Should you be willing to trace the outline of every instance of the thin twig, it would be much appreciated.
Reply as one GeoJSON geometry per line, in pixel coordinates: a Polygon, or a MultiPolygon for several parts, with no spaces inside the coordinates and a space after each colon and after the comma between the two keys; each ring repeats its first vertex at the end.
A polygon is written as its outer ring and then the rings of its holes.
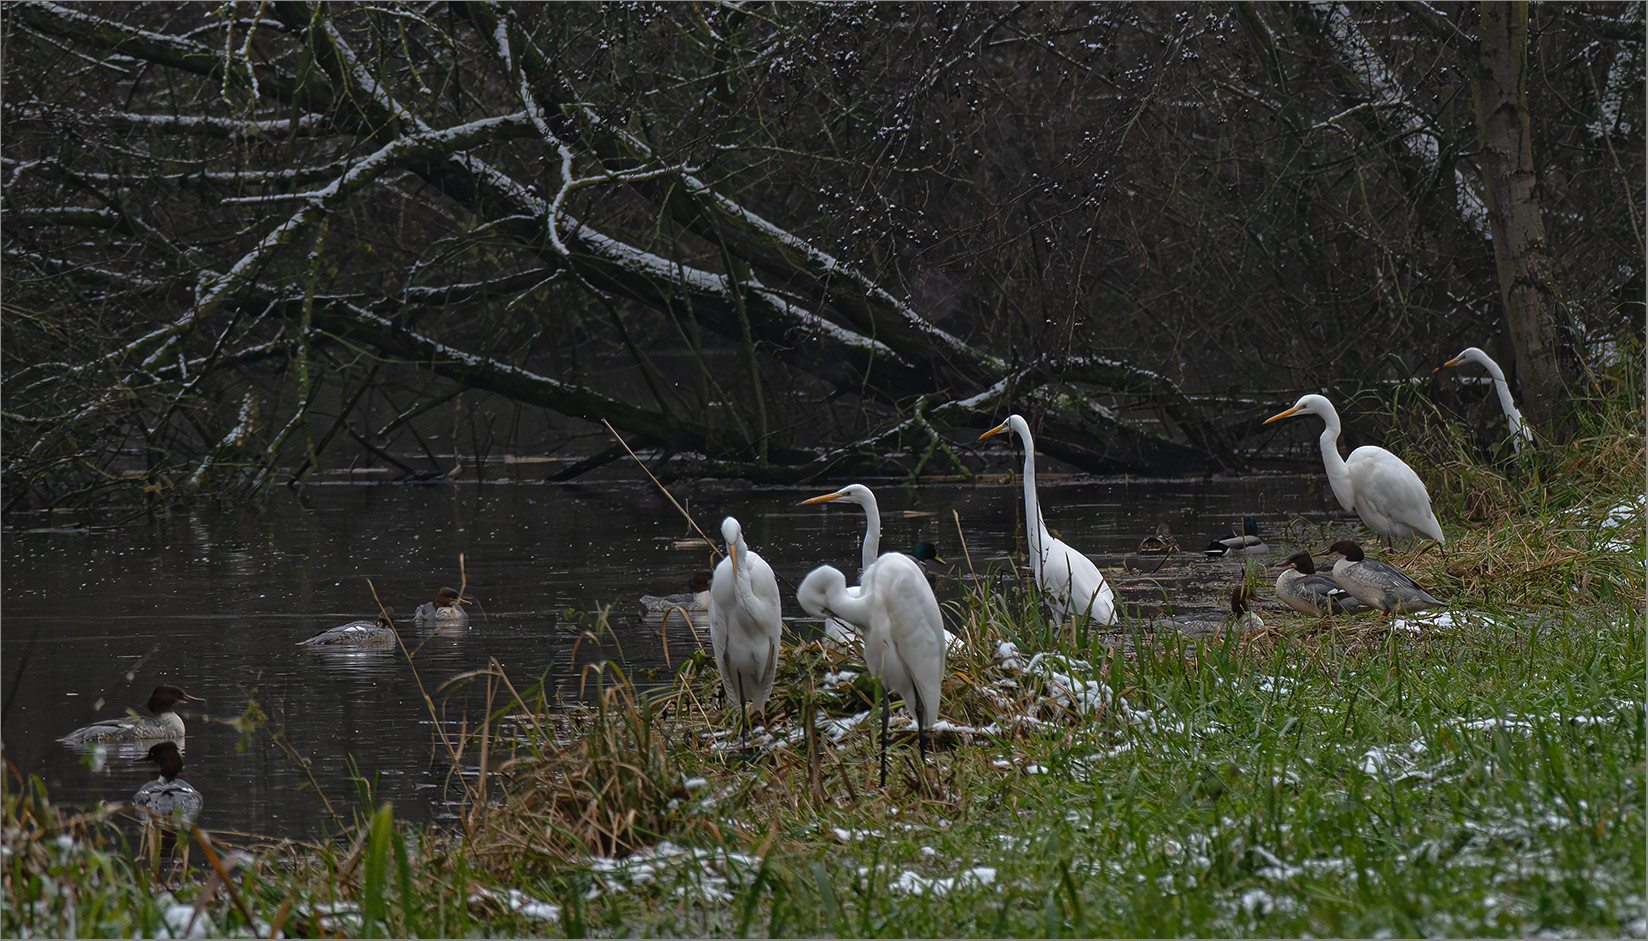
{"type": "Polygon", "coordinates": [[[691,516],[662,483],[650,471],[609,422],[602,418],[602,423],[624,448],[653,482],[664,494],[710,548],[715,557],[719,559],[722,553],[716,543],[702,530],[691,516]]]}

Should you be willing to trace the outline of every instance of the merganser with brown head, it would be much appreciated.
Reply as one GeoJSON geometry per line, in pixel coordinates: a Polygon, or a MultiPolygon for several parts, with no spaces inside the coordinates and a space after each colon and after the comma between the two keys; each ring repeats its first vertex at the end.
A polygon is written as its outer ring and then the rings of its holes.
{"type": "Polygon", "coordinates": [[[160,685],[155,688],[146,704],[151,716],[142,718],[129,717],[106,720],[79,728],[59,739],[63,743],[73,745],[128,742],[161,739],[182,742],[185,737],[185,728],[182,718],[174,711],[177,705],[185,703],[202,703],[206,700],[191,695],[175,685],[160,685]]]}
{"type": "Polygon", "coordinates": [[[1288,556],[1280,565],[1284,570],[1278,575],[1275,585],[1277,596],[1294,609],[1302,613],[1318,616],[1351,613],[1365,609],[1365,605],[1338,585],[1331,576],[1316,571],[1313,560],[1308,551],[1300,550],[1288,556]]]}
{"type": "Polygon", "coordinates": [[[376,648],[394,646],[398,639],[392,624],[393,610],[386,607],[376,620],[359,620],[335,627],[300,642],[298,646],[315,647],[376,648]]]}
{"type": "Polygon", "coordinates": [[[1370,607],[1377,607],[1387,613],[1410,612],[1445,606],[1431,595],[1413,579],[1389,563],[1365,559],[1363,549],[1353,540],[1341,540],[1332,544],[1323,554],[1344,556],[1333,567],[1333,578],[1337,585],[1370,607]]]}
{"type": "Polygon", "coordinates": [[[187,782],[178,779],[183,763],[179,748],[172,740],[155,744],[141,761],[152,762],[159,766],[160,778],[142,786],[133,794],[133,803],[142,815],[157,819],[162,823],[193,823],[203,807],[203,796],[187,782]]]}
{"type": "Polygon", "coordinates": [[[419,624],[458,627],[467,626],[468,614],[461,606],[467,602],[456,589],[444,586],[436,592],[432,601],[421,605],[414,611],[414,618],[419,624]]]}

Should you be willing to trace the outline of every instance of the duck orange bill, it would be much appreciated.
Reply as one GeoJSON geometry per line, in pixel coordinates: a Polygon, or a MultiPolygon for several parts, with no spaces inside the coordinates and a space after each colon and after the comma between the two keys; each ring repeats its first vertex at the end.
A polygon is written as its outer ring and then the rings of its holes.
{"type": "Polygon", "coordinates": [[[980,435],[978,440],[980,440],[1008,430],[1008,423],[1004,422],[980,435]]]}
{"type": "Polygon", "coordinates": [[[1292,415],[1299,411],[1299,407],[1296,405],[1265,420],[1262,424],[1266,424],[1292,415]]]}
{"type": "Polygon", "coordinates": [[[203,703],[207,701],[206,699],[188,694],[187,692],[183,692],[184,702],[198,702],[203,703]]]}

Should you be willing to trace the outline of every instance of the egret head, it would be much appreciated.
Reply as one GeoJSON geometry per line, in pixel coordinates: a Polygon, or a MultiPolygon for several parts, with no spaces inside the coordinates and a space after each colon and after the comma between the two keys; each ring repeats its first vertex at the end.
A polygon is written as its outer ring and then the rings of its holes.
{"type": "Polygon", "coordinates": [[[738,562],[738,547],[742,542],[741,526],[735,518],[727,515],[722,522],[721,531],[726,544],[728,558],[731,562],[733,579],[737,580],[738,562]]]}
{"type": "Polygon", "coordinates": [[[1024,436],[1029,436],[1029,426],[1021,416],[1015,413],[1010,415],[1004,422],[981,435],[979,440],[1010,430],[1024,436]]]}
{"type": "Polygon", "coordinates": [[[846,502],[855,503],[861,506],[875,506],[874,494],[867,487],[857,484],[852,484],[832,493],[820,495],[801,501],[802,505],[841,500],[846,502]]]}
{"type": "Polygon", "coordinates": [[[1331,404],[1325,397],[1315,394],[1307,394],[1300,397],[1292,407],[1265,420],[1264,424],[1297,414],[1314,414],[1326,418],[1331,414],[1337,419],[1336,412],[1331,404]]]}
{"type": "Polygon", "coordinates": [[[1489,359],[1482,349],[1473,346],[1465,349],[1456,356],[1442,365],[1446,367],[1451,367],[1466,362],[1474,362],[1485,365],[1489,359]]]}
{"type": "Polygon", "coordinates": [[[846,589],[846,579],[842,572],[830,565],[820,565],[806,576],[797,590],[796,598],[804,610],[816,617],[831,617],[830,597],[846,589]]]}

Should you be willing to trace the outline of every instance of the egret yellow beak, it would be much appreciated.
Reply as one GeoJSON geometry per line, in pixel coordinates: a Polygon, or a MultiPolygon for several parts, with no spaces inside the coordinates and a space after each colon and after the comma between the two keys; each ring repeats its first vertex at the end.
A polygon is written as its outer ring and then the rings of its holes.
{"type": "Polygon", "coordinates": [[[804,505],[832,501],[843,496],[843,491],[836,492],[817,496],[803,500],[800,505],[804,505]]]}
{"type": "Polygon", "coordinates": [[[979,440],[983,439],[1008,430],[1008,423],[1004,422],[979,436],[979,440]]]}
{"type": "Polygon", "coordinates": [[[732,566],[732,575],[735,582],[737,581],[737,572],[738,564],[735,545],[729,544],[727,547],[727,552],[728,558],[731,562],[732,566]]]}
{"type": "Polygon", "coordinates": [[[1300,407],[1296,405],[1265,420],[1264,425],[1269,423],[1292,415],[1300,411],[1300,407]]]}
{"type": "Polygon", "coordinates": [[[1450,367],[1454,366],[1462,361],[1464,357],[1456,357],[1443,364],[1443,367],[1450,367]]]}

